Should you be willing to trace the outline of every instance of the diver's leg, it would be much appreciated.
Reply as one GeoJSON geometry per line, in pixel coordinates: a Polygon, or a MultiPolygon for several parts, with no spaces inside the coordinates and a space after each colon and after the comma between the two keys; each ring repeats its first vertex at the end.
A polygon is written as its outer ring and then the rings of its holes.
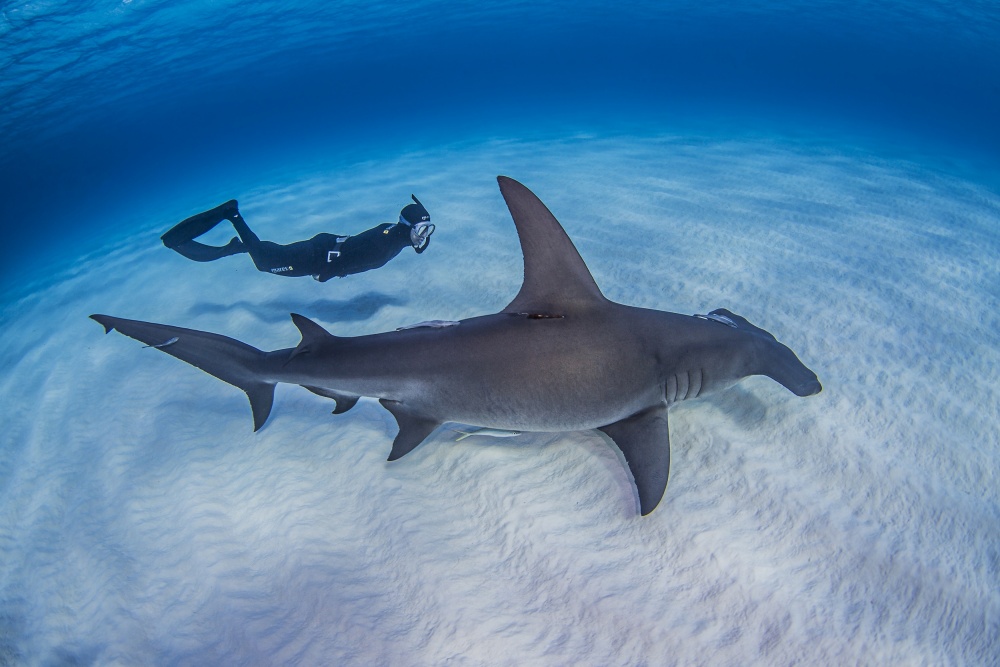
{"type": "Polygon", "coordinates": [[[280,246],[269,241],[261,241],[249,227],[238,210],[233,212],[228,217],[238,235],[244,250],[249,253],[252,260],[259,271],[269,272],[281,262],[275,255],[280,254],[275,252],[280,246]]]}
{"type": "Polygon", "coordinates": [[[232,224],[244,245],[251,247],[261,242],[256,234],[251,230],[238,210],[233,210],[226,217],[232,224]]]}
{"type": "Polygon", "coordinates": [[[231,218],[234,214],[238,216],[237,200],[230,200],[214,208],[187,218],[176,225],[160,237],[166,247],[174,249],[179,245],[198,237],[212,229],[223,220],[231,218]]]}
{"type": "Polygon", "coordinates": [[[301,261],[302,253],[302,246],[309,242],[301,242],[283,245],[268,241],[261,241],[249,227],[238,210],[233,210],[227,216],[240,238],[241,246],[250,256],[256,268],[262,272],[288,276],[308,275],[300,267],[310,263],[301,261]]]}
{"type": "Polygon", "coordinates": [[[170,248],[187,258],[195,261],[204,262],[212,261],[223,257],[248,252],[243,243],[237,238],[233,238],[226,246],[220,247],[203,244],[193,240],[184,241],[170,248]]]}

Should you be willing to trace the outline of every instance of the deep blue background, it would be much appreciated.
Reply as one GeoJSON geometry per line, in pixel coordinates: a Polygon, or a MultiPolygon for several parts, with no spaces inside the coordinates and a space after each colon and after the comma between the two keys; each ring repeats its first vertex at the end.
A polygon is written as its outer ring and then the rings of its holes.
{"type": "Polygon", "coordinates": [[[704,136],[805,133],[830,140],[861,141],[898,155],[913,154],[973,166],[985,181],[994,179],[1000,156],[1000,14],[997,3],[889,2],[866,7],[844,2],[720,3],[546,3],[497,2],[481,9],[468,2],[326,3],[319,7],[274,2],[146,1],[37,4],[7,3],[3,13],[0,127],[6,140],[0,159],[4,281],[34,277],[100,246],[106,234],[138,220],[216,203],[192,198],[207,189],[237,196],[240,185],[287,173],[484,138],[551,136],[575,132],[692,133],[704,136]]]}

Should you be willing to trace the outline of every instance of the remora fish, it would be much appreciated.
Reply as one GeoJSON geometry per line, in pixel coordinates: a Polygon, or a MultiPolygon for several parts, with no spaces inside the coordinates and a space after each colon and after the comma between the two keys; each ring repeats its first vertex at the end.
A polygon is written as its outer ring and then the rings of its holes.
{"type": "Polygon", "coordinates": [[[469,431],[458,429],[452,429],[463,435],[461,435],[455,439],[456,442],[461,441],[471,436],[486,436],[498,438],[505,438],[518,436],[523,434],[519,431],[480,427],[469,431]]]}
{"type": "Polygon", "coordinates": [[[435,320],[430,320],[400,327],[395,330],[400,331],[418,328],[444,328],[458,325],[461,323],[457,321],[435,320]]]}
{"type": "Polygon", "coordinates": [[[145,348],[163,348],[173,344],[178,341],[178,337],[173,337],[161,343],[153,345],[153,344],[142,346],[145,348]]]}

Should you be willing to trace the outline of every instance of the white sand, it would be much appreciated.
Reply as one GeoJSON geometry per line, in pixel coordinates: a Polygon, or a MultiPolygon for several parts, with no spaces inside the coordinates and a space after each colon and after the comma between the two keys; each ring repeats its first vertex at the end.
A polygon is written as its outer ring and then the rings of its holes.
{"type": "Polygon", "coordinates": [[[325,284],[258,274],[245,256],[198,265],[164,249],[156,237],[176,220],[154,219],[26,298],[4,304],[0,354],[4,430],[0,440],[0,664],[198,665],[213,664],[503,665],[990,664],[1000,652],[1000,498],[997,487],[1000,386],[1000,195],[929,168],[852,151],[785,142],[578,138],[557,142],[465,146],[327,173],[296,175],[238,193],[244,215],[261,237],[287,243],[324,231],[351,233],[393,218],[413,191],[427,206],[439,228],[426,255],[406,252],[382,270],[325,284]],[[267,350],[293,346],[299,338],[286,313],[299,311],[344,336],[369,333],[429,319],[456,319],[501,309],[518,289],[521,266],[515,233],[493,178],[502,172],[532,187],[565,225],[607,296],[626,303],[688,313],[726,306],[772,332],[821,376],[824,393],[801,400],[766,378],[753,378],[724,394],[671,410],[672,476],[663,502],[650,517],[637,517],[634,490],[615,453],[593,432],[455,440],[446,429],[398,463],[385,462],[396,427],[390,415],[368,399],[346,415],[330,416],[333,403],[296,387],[280,386],[269,425],[254,435],[246,396],[202,372],[117,334],[105,337],[87,315],[98,312],[219,332],[267,350]]]}

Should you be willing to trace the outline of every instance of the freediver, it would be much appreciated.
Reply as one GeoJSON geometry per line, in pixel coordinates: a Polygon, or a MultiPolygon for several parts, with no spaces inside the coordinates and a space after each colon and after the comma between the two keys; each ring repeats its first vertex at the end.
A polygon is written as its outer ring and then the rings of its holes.
{"type": "Polygon", "coordinates": [[[290,277],[311,276],[320,282],[381,267],[400,253],[403,248],[410,246],[419,254],[426,250],[435,227],[430,221],[429,213],[414,195],[410,195],[414,203],[403,206],[397,223],[385,223],[355,235],[320,233],[309,239],[284,245],[259,239],[249,227],[240,213],[237,200],[230,200],[214,208],[187,218],[161,236],[165,246],[194,261],[205,262],[237,254],[248,253],[259,271],[290,277]],[[212,229],[224,220],[230,220],[238,235],[223,246],[208,245],[193,240],[212,229]]]}

